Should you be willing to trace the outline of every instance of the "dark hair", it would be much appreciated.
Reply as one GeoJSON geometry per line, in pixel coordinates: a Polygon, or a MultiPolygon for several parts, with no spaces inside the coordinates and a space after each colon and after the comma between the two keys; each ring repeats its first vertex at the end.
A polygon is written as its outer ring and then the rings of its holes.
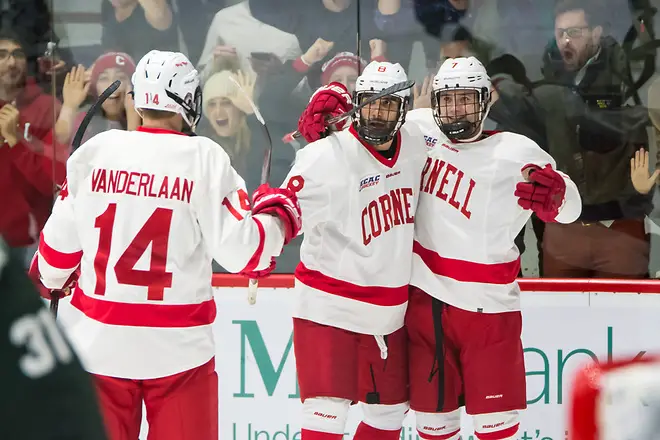
{"type": "MultiPolygon", "coordinates": [[[[559,0],[555,7],[555,18],[564,13],[572,11],[581,10],[584,12],[587,23],[592,28],[603,24],[599,13],[600,9],[597,5],[589,0],[559,0]]],[[[604,7],[601,3],[600,8],[604,7]]]]}
{"type": "Polygon", "coordinates": [[[144,117],[150,119],[159,120],[168,119],[179,113],[162,110],[152,109],[144,109],[140,109],[144,117]]]}
{"type": "Polygon", "coordinates": [[[26,45],[24,40],[18,33],[13,30],[9,29],[0,29],[0,41],[9,41],[14,43],[19,46],[24,50],[26,50],[26,45]]]}
{"type": "Polygon", "coordinates": [[[454,32],[450,40],[452,42],[456,42],[465,41],[469,43],[473,43],[473,37],[469,30],[466,28],[462,26],[458,26],[456,30],[454,32]]]}

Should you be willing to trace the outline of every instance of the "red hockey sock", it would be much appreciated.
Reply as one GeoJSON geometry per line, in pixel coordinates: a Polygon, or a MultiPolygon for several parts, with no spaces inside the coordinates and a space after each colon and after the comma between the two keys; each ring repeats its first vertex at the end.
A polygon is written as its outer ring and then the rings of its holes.
{"type": "Polygon", "coordinates": [[[397,430],[383,430],[375,428],[363,422],[361,422],[354,436],[354,440],[398,440],[400,436],[401,429],[397,430]]]}
{"type": "Polygon", "coordinates": [[[301,431],[301,440],[343,440],[343,434],[339,434],[322,432],[309,430],[303,428],[301,431]]]}

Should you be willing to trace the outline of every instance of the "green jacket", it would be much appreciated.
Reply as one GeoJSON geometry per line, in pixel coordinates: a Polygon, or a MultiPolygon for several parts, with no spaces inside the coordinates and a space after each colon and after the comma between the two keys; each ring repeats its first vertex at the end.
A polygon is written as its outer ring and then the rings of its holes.
{"type": "Polygon", "coordinates": [[[542,109],[547,142],[546,147],[557,163],[558,168],[568,174],[578,187],[583,200],[583,218],[591,221],[621,218],[641,218],[651,210],[650,197],[639,195],[631,185],[629,162],[635,150],[643,146],[648,147],[646,128],[649,122],[646,108],[622,106],[625,90],[630,83],[626,59],[620,46],[612,39],[607,37],[602,40],[600,53],[587,67],[583,78],[578,85],[574,84],[574,73],[565,71],[555,47],[546,53],[543,70],[545,83],[534,89],[534,95],[542,109]]]}

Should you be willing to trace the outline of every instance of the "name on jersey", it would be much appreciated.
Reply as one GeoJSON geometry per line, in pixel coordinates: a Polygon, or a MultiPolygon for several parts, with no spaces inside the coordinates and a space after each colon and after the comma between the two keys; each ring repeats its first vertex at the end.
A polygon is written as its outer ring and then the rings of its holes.
{"type": "Polygon", "coordinates": [[[122,170],[108,170],[100,168],[92,171],[92,192],[123,194],[146,197],[172,199],[190,203],[190,199],[193,191],[194,181],[185,178],[164,176],[157,176],[153,174],[146,173],[130,172],[122,170]]]}
{"type": "Polygon", "coordinates": [[[365,246],[370,244],[372,240],[400,225],[413,224],[414,219],[412,203],[414,203],[413,188],[400,188],[389,192],[369,202],[367,206],[363,209],[361,217],[362,225],[363,243],[365,246]]]}
{"type": "Polygon", "coordinates": [[[378,175],[369,176],[364,178],[360,181],[359,191],[361,191],[364,189],[375,186],[380,182],[380,177],[381,177],[378,173],[378,175]]]}
{"type": "Polygon", "coordinates": [[[442,160],[429,157],[426,162],[422,171],[420,190],[421,192],[434,195],[439,199],[444,201],[457,210],[468,219],[470,219],[469,203],[476,183],[473,179],[469,179],[465,178],[465,173],[453,165],[442,160]]]}

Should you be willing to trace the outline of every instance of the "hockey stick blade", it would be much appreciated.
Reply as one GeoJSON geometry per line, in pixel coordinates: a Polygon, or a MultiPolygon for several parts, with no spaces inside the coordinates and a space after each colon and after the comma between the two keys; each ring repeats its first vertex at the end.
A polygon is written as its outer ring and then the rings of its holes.
{"type": "MultiPolygon", "coordinates": [[[[270,174],[272,157],[272,150],[273,146],[271,137],[265,121],[256,105],[253,101],[252,98],[232,76],[229,76],[230,80],[237,86],[241,93],[245,96],[255,115],[255,116],[262,126],[267,141],[267,145],[264,152],[264,158],[261,173],[261,184],[264,184],[268,182],[270,174]]],[[[258,287],[258,280],[250,278],[248,286],[248,303],[252,305],[256,304],[256,299],[258,287]]]]}
{"type": "MultiPolygon", "coordinates": [[[[101,93],[97,99],[88,110],[74,136],[72,143],[72,150],[74,151],[79,148],[87,128],[93,117],[102,105],[104,101],[118,89],[121,84],[121,80],[117,80],[101,93]]],[[[60,294],[51,296],[50,309],[54,316],[57,316],[59,301],[61,296],[60,294]]]]}
{"type": "MultiPolygon", "coordinates": [[[[389,95],[412,88],[415,84],[415,80],[408,80],[403,82],[395,84],[373,95],[365,100],[360,104],[354,107],[349,111],[340,115],[327,119],[326,124],[330,126],[347,119],[352,116],[363,108],[375,101],[389,95]]],[[[287,143],[302,136],[299,130],[285,135],[284,140],[285,138],[287,143]]]]}

